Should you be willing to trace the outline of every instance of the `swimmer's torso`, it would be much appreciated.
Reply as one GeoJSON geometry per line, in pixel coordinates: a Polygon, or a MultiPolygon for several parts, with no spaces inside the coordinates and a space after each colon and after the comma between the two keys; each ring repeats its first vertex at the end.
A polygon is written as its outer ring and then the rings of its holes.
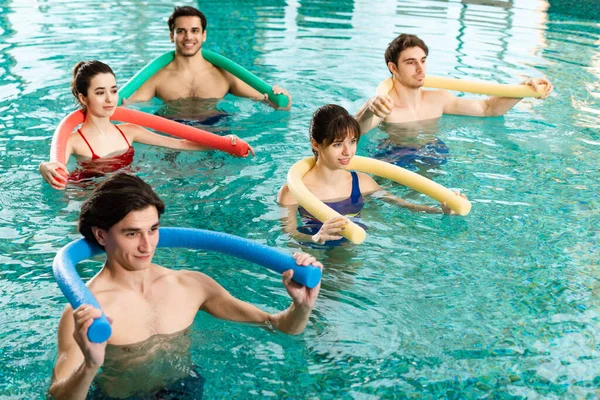
{"type": "Polygon", "coordinates": [[[438,127],[439,117],[432,119],[399,123],[381,122],[380,129],[387,133],[389,141],[395,145],[405,146],[420,145],[431,141],[435,139],[439,131],[438,127]]]}
{"type": "Polygon", "coordinates": [[[384,122],[393,124],[436,119],[441,117],[444,111],[444,98],[441,91],[433,90],[421,90],[422,99],[421,106],[417,109],[413,109],[403,106],[394,91],[389,92],[395,105],[390,114],[385,118],[384,122]]]}
{"type": "Polygon", "coordinates": [[[156,74],[156,78],[158,82],[155,92],[157,97],[164,101],[170,101],[182,98],[222,98],[229,92],[230,86],[227,77],[223,71],[213,66],[196,71],[180,71],[174,68],[173,64],[170,64],[156,74]]]}
{"type": "Polygon", "coordinates": [[[107,345],[104,364],[95,380],[104,395],[116,398],[122,398],[155,392],[194,374],[190,351],[191,341],[188,327],[181,331],[165,335],[154,335],[141,342],[123,346],[107,345]]]}
{"type": "Polygon", "coordinates": [[[112,328],[112,334],[107,344],[112,345],[126,345],[145,341],[151,336],[159,334],[170,334],[181,331],[191,325],[197,312],[204,301],[205,293],[199,293],[197,283],[204,275],[188,271],[176,271],[153,265],[152,270],[152,283],[146,291],[141,293],[135,290],[122,287],[113,287],[114,283],[110,283],[110,279],[104,279],[102,273],[108,273],[106,268],[91,282],[89,288],[96,297],[105,313],[113,319],[112,328]]]}
{"type": "Polygon", "coordinates": [[[156,113],[156,114],[166,118],[189,121],[198,121],[200,124],[207,120],[218,120],[228,115],[222,112],[217,109],[217,105],[220,99],[191,97],[189,98],[182,98],[170,101],[165,101],[161,108],[156,113]]]}

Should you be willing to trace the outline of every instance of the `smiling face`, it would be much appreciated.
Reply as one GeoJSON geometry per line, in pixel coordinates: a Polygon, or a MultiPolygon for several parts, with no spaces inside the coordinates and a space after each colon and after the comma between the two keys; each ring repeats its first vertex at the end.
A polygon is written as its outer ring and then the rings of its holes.
{"type": "Polygon", "coordinates": [[[94,116],[103,117],[110,117],[114,113],[116,105],[118,101],[118,97],[116,80],[114,75],[110,73],[101,73],[96,75],[91,79],[86,96],[80,93],[78,95],[79,101],[86,107],[86,111],[94,116]]]}
{"type": "Polygon", "coordinates": [[[144,209],[130,212],[120,221],[109,229],[107,231],[99,228],[92,228],[94,234],[99,243],[105,247],[108,262],[112,264],[118,264],[123,268],[130,271],[137,271],[146,269],[151,265],[153,256],[158,242],[159,236],[158,230],[159,224],[159,215],[155,206],[149,206],[144,209]]]}
{"type": "Polygon", "coordinates": [[[388,67],[393,74],[398,83],[406,87],[413,88],[419,88],[423,86],[426,74],[426,60],[427,56],[424,50],[419,47],[410,47],[401,52],[399,56],[396,64],[388,63],[388,67]]]}
{"type": "Polygon", "coordinates": [[[175,50],[177,54],[188,57],[191,57],[197,54],[197,52],[201,50],[203,42],[206,40],[206,31],[202,30],[201,18],[195,16],[182,16],[175,19],[174,28],[170,35],[171,41],[175,43],[175,50]]]}
{"type": "Polygon", "coordinates": [[[346,169],[356,152],[357,144],[358,141],[354,132],[349,131],[345,138],[337,138],[334,142],[327,146],[319,145],[313,138],[312,141],[313,148],[318,154],[317,163],[330,169],[346,169]]]}

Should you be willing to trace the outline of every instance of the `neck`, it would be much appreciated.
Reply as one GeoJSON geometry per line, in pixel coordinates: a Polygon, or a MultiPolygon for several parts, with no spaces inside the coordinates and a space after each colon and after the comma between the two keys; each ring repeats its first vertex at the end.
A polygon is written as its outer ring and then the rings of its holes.
{"type": "Polygon", "coordinates": [[[405,86],[399,83],[397,79],[393,79],[393,86],[392,93],[395,94],[396,100],[398,102],[398,106],[412,109],[420,107],[421,102],[422,98],[422,92],[421,88],[414,88],[405,86]]]}
{"type": "MultiPolygon", "coordinates": [[[[88,112],[86,112],[85,120],[82,127],[86,127],[90,128],[95,127],[99,132],[103,132],[109,129],[113,125],[108,117],[100,117],[92,115],[88,112]]],[[[94,129],[89,129],[92,130],[94,129]]]]}
{"type": "Polygon", "coordinates": [[[333,169],[325,166],[321,159],[317,159],[316,163],[311,171],[315,178],[321,182],[328,186],[336,186],[341,181],[344,176],[348,171],[341,169],[333,169]]]}
{"type": "Polygon", "coordinates": [[[124,268],[118,263],[108,258],[103,270],[100,272],[109,276],[110,281],[119,286],[140,293],[144,293],[151,288],[152,267],[138,271],[131,271],[124,268]]]}
{"type": "Polygon", "coordinates": [[[176,51],[175,54],[174,63],[176,68],[181,70],[185,69],[198,68],[202,68],[211,64],[203,58],[202,52],[201,48],[195,55],[191,56],[184,56],[180,54],[176,51]]]}

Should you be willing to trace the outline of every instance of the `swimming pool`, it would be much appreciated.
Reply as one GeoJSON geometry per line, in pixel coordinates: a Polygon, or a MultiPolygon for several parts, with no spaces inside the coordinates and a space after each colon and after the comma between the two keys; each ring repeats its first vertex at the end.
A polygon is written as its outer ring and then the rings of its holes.
{"type": "MultiPolygon", "coordinates": [[[[192,357],[204,379],[205,398],[257,397],[326,398],[452,397],[459,398],[497,397],[595,398],[600,385],[598,239],[600,222],[598,193],[600,106],[600,21],[570,18],[568,10],[537,0],[491,1],[336,1],[264,1],[252,3],[208,1],[200,6],[209,19],[207,48],[227,55],[270,82],[279,83],[292,93],[295,105],[290,113],[274,112],[263,104],[227,97],[219,106],[233,115],[218,122],[214,129],[232,132],[248,140],[258,152],[253,160],[234,159],[223,155],[189,154],[138,146],[133,168],[154,187],[168,205],[162,225],[206,228],[236,234],[282,248],[299,249],[280,229],[276,194],[294,160],[310,154],[307,137],[310,115],[319,106],[332,101],[355,111],[386,75],[382,51],[395,35],[405,31],[422,36],[431,49],[428,73],[515,83],[525,76],[545,74],[555,85],[555,95],[545,101],[525,100],[503,118],[443,117],[436,133],[451,149],[449,162],[426,173],[445,186],[462,189],[474,204],[467,219],[415,214],[375,200],[368,201],[362,215],[370,231],[364,245],[312,251],[327,267],[319,301],[304,335],[293,337],[199,315],[192,328],[192,357]]],[[[86,190],[52,191],[39,177],[36,164],[47,159],[51,135],[58,121],[75,106],[68,87],[72,67],[78,60],[98,58],[112,65],[121,84],[152,58],[171,48],[165,21],[173,6],[134,0],[116,2],[19,0],[0,2],[0,369],[0,398],[41,398],[46,390],[56,354],[56,326],[65,302],[52,277],[51,262],[58,248],[77,237],[75,220],[86,190]]],[[[278,276],[218,255],[159,251],[156,262],[206,272],[237,296],[272,312],[289,305],[278,276]]],[[[376,131],[361,139],[359,154],[367,155],[386,135],[376,131]]],[[[81,275],[91,278],[100,263],[85,263],[81,275]]],[[[417,200],[415,193],[386,186],[395,193],[417,200]]]]}

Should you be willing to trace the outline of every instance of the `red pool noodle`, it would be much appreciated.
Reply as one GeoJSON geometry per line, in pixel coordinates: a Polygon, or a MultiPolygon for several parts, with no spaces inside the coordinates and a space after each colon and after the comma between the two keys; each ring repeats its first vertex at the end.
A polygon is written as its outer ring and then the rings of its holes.
{"type": "MultiPolygon", "coordinates": [[[[231,145],[231,137],[224,137],[190,126],[161,117],[139,111],[129,109],[122,107],[117,107],[111,119],[113,120],[130,123],[152,129],[169,135],[188,140],[213,149],[223,151],[233,155],[244,156],[248,154],[249,148],[248,144],[239,138],[235,145],[231,145]]],[[[50,157],[50,161],[56,161],[66,164],[65,155],[66,145],[70,134],[76,127],[84,122],[85,115],[81,109],[70,114],[61,121],[54,132],[51,146],[50,157]]]]}

